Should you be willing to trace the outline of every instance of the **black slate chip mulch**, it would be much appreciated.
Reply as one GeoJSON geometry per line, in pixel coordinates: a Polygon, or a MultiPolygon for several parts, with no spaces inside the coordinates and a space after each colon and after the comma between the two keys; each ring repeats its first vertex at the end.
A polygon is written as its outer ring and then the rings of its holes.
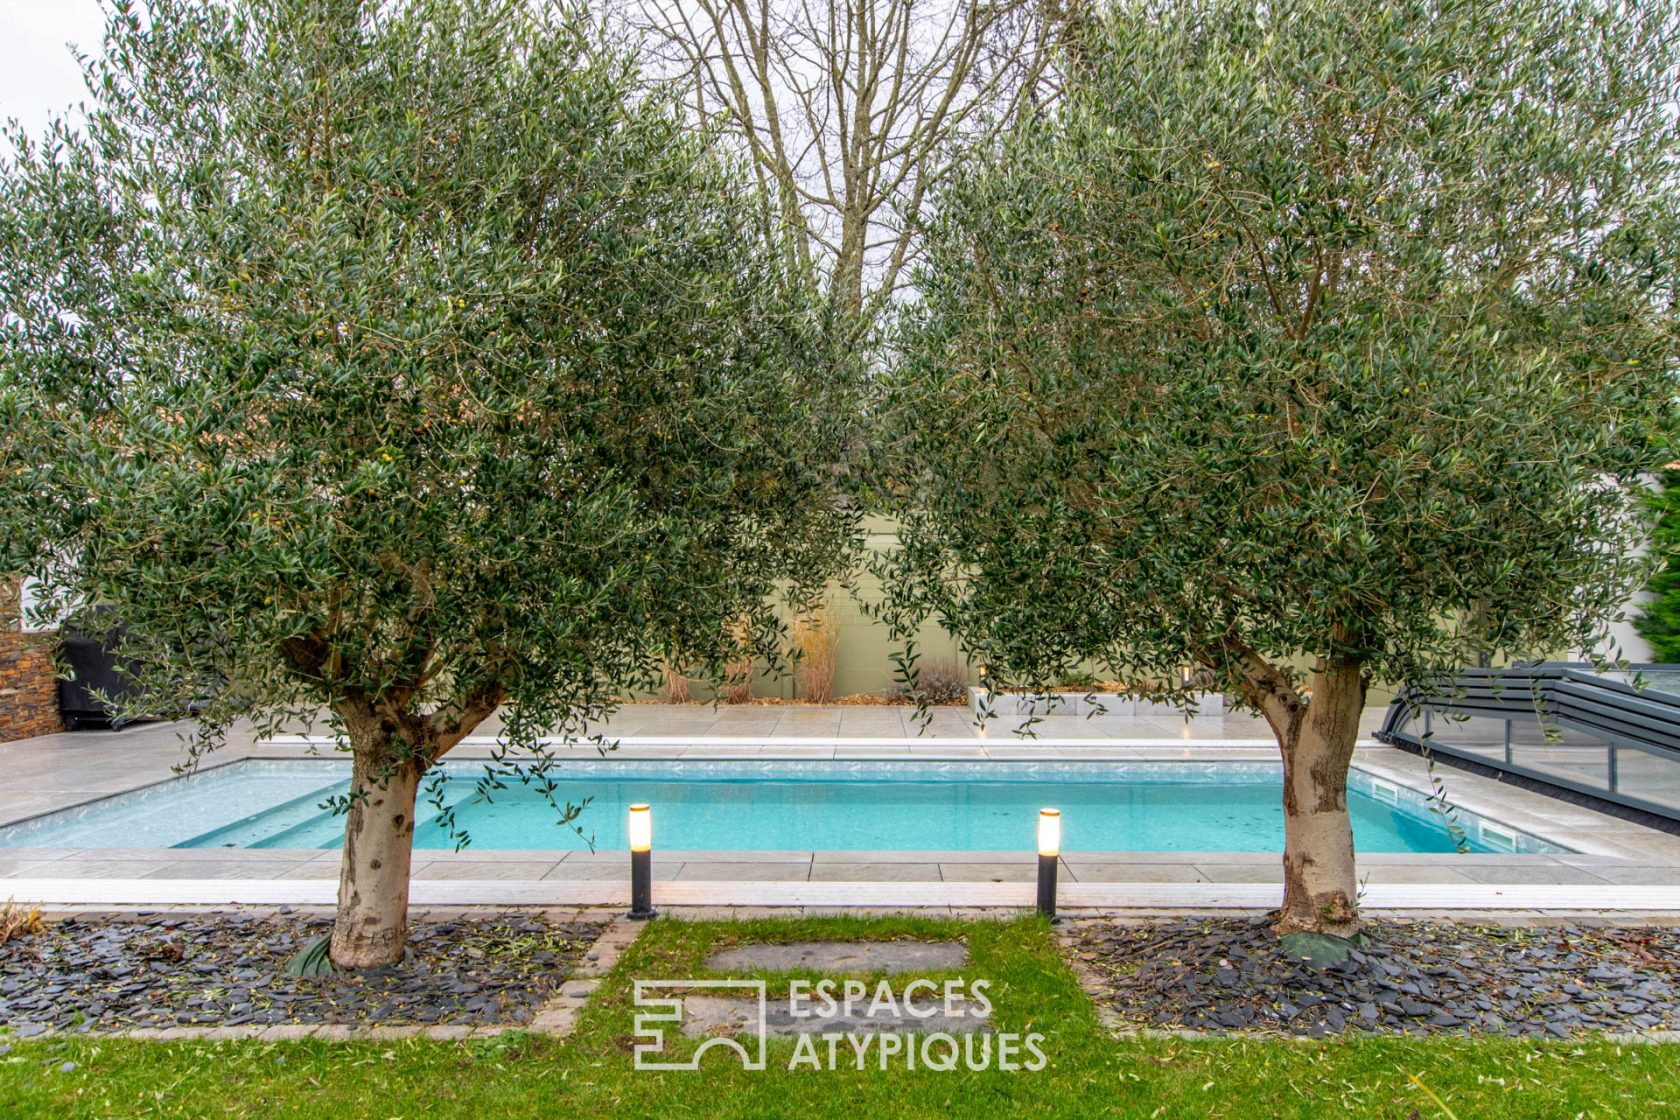
{"type": "Polygon", "coordinates": [[[1073,931],[1074,955],[1101,980],[1103,1001],[1127,1023],[1144,1028],[1317,1036],[1346,1032],[1389,1034],[1469,1033],[1518,1037],[1571,1037],[1588,1032],[1680,1029],[1680,927],[1603,928],[1568,924],[1522,928],[1450,923],[1375,921],[1367,923],[1368,945],[1343,963],[1320,970],[1289,955],[1271,932],[1267,919],[1167,920],[1135,925],[1093,923],[1073,931]]]}
{"type": "Polygon", "coordinates": [[[498,1025],[527,1022],[565,979],[602,930],[600,923],[552,922],[539,917],[503,916],[414,923],[411,933],[412,959],[398,967],[368,974],[307,978],[284,975],[283,966],[300,947],[330,929],[330,920],[281,912],[277,917],[231,914],[141,917],[128,920],[65,920],[0,947],[0,1022],[24,1038],[46,1030],[105,1030],[148,1027],[332,1024],[400,1025],[419,1024],[498,1025]]]}

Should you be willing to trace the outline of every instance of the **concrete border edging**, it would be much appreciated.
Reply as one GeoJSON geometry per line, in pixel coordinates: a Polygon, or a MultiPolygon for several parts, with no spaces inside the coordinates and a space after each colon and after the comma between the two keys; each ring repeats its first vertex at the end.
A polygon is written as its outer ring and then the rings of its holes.
{"type": "Polygon", "coordinates": [[[639,937],[648,922],[621,916],[612,921],[585,955],[558,993],[542,1006],[525,1029],[559,1039],[569,1036],[575,1029],[589,998],[616,964],[626,949],[639,937]]]}

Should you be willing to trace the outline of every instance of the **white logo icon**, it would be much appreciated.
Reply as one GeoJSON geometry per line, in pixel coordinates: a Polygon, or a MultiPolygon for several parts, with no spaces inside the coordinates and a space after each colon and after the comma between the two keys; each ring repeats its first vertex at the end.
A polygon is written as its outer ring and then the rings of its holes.
{"type": "Polygon", "coordinates": [[[634,1016],[634,1068],[638,1070],[696,1071],[705,1052],[717,1046],[737,1053],[745,1070],[762,1072],[766,1067],[767,1004],[765,982],[760,980],[706,979],[662,981],[664,980],[634,980],[633,1003],[636,1007],[653,1009],[634,1016]],[[683,1061],[658,1060],[665,1052],[665,1024],[681,1025],[684,1008],[682,995],[654,995],[653,990],[669,993],[675,990],[705,990],[708,994],[724,990],[751,994],[756,999],[756,1020],[745,1022],[741,1035],[712,1037],[700,1043],[689,1058],[683,1061]]]}

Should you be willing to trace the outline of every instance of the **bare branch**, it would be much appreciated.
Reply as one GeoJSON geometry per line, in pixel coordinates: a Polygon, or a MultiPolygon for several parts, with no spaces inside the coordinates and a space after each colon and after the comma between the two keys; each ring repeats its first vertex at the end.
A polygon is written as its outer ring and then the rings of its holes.
{"type": "Polygon", "coordinates": [[[930,190],[967,145],[982,142],[1007,125],[1023,106],[1043,101],[1055,15],[1035,0],[843,0],[819,5],[807,0],[619,0],[631,22],[648,37],[656,67],[687,84],[698,120],[720,122],[737,137],[765,185],[772,187],[784,222],[801,237],[805,264],[821,262],[838,307],[857,314],[894,298],[915,258],[915,218],[927,203],[930,190]]]}

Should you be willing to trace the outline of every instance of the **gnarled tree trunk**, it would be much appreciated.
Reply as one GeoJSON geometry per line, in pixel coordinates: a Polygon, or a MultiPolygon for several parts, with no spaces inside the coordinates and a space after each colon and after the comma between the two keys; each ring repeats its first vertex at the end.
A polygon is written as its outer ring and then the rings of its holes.
{"type": "Polygon", "coordinates": [[[335,967],[360,970],[400,962],[408,939],[407,916],[415,804],[424,764],[413,758],[396,760],[383,741],[377,746],[357,742],[353,732],[352,798],[346,821],[336,919],[331,937],[330,958],[335,967]]]}
{"type": "Polygon", "coordinates": [[[1311,700],[1280,741],[1284,771],[1285,848],[1283,859],[1285,895],[1276,931],[1281,934],[1306,931],[1349,937],[1359,930],[1355,857],[1347,800],[1347,780],[1368,685],[1361,667],[1355,663],[1322,666],[1313,674],[1311,700]]]}

